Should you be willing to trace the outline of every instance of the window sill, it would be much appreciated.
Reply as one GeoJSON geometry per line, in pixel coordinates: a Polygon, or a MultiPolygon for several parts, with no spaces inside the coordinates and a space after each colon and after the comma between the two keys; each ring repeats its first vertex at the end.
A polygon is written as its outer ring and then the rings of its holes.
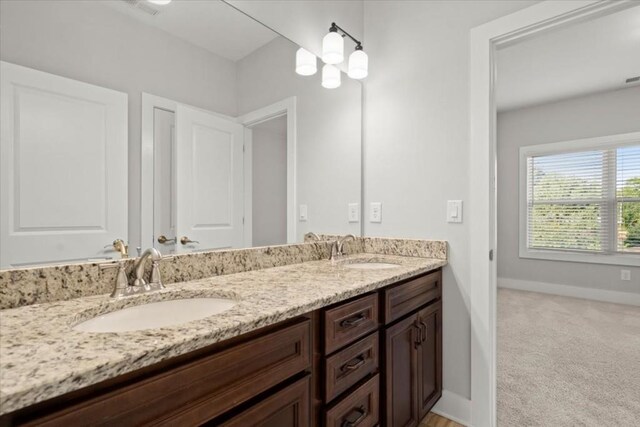
{"type": "Polygon", "coordinates": [[[630,254],[618,254],[612,255],[566,252],[546,250],[525,249],[521,248],[519,252],[520,258],[556,261],[577,262],[584,263],[601,264],[640,267],[640,255],[630,254]]]}

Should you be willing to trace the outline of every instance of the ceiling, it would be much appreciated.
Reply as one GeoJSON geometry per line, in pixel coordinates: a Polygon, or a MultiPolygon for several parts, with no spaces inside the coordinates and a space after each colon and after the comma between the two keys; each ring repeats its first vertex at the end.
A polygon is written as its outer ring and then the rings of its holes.
{"type": "Polygon", "coordinates": [[[157,5],[144,0],[110,0],[100,2],[146,24],[156,27],[186,41],[232,61],[236,61],[243,58],[249,54],[277,37],[277,33],[248,17],[222,1],[202,0],[174,0],[167,5],[157,5]],[[148,11],[154,11],[158,13],[152,16],[148,11]]]}
{"type": "Polygon", "coordinates": [[[631,8],[543,34],[498,50],[497,58],[497,87],[496,98],[498,111],[503,111],[550,102],[603,91],[618,89],[632,86],[624,82],[627,78],[640,76],[640,4],[631,8]]]}

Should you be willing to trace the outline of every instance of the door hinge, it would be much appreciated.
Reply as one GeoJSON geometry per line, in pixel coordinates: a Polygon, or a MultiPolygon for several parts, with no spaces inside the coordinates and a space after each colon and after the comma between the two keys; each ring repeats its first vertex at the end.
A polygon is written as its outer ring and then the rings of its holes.
{"type": "Polygon", "coordinates": [[[243,216],[242,221],[243,226],[245,223],[245,219],[243,216]]]}
{"type": "Polygon", "coordinates": [[[493,249],[492,248],[489,252],[489,260],[492,261],[493,261],[494,253],[493,249]]]}
{"type": "Polygon", "coordinates": [[[243,153],[245,153],[245,145],[243,145],[243,153]]]}

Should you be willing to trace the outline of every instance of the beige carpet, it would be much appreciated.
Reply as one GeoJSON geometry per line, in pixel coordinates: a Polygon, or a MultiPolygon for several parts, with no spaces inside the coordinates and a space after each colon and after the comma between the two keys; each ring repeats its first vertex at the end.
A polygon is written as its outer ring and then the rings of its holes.
{"type": "Polygon", "coordinates": [[[528,292],[500,289],[498,293],[497,375],[498,423],[499,427],[524,426],[623,426],[640,427],[640,307],[613,304],[528,292]]]}

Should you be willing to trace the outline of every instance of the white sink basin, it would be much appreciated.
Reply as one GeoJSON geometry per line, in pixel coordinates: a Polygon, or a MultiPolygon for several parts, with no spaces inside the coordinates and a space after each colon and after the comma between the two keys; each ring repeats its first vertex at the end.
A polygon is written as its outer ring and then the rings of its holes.
{"type": "Polygon", "coordinates": [[[221,313],[235,306],[236,302],[230,299],[222,298],[189,298],[155,302],[126,308],[98,316],[78,324],[72,328],[77,331],[102,333],[113,332],[123,332],[152,329],[181,324],[221,313]]]}
{"type": "Polygon", "coordinates": [[[396,268],[400,266],[397,264],[381,262],[354,262],[345,264],[345,268],[355,269],[362,270],[376,270],[396,268]]]}

